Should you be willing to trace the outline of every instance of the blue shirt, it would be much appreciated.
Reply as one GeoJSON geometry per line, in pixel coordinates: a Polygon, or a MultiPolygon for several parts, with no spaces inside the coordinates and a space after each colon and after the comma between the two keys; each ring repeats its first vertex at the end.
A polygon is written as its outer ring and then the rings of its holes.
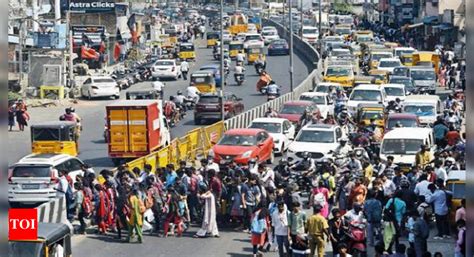
{"type": "Polygon", "coordinates": [[[404,201],[398,198],[393,198],[387,201],[385,208],[388,209],[393,207],[391,207],[393,200],[394,199],[395,199],[394,208],[395,206],[395,217],[398,223],[400,224],[404,215],[406,211],[406,205],[404,201]]]}
{"type": "Polygon", "coordinates": [[[441,139],[445,138],[445,136],[448,132],[449,130],[447,126],[442,123],[440,123],[436,125],[433,127],[433,129],[435,139],[441,139]]]}
{"type": "Polygon", "coordinates": [[[166,182],[165,186],[167,187],[172,186],[175,184],[177,176],[177,173],[174,171],[171,172],[166,175],[166,182]]]}
{"type": "Polygon", "coordinates": [[[446,202],[447,200],[446,194],[450,193],[442,190],[437,190],[433,193],[428,195],[427,200],[426,198],[427,203],[433,203],[434,207],[434,212],[436,215],[440,215],[440,216],[448,214],[448,207],[446,202]]]}
{"type": "Polygon", "coordinates": [[[364,206],[364,210],[366,218],[369,223],[380,223],[382,219],[382,203],[378,200],[374,198],[375,199],[369,199],[365,202],[364,206]]]}

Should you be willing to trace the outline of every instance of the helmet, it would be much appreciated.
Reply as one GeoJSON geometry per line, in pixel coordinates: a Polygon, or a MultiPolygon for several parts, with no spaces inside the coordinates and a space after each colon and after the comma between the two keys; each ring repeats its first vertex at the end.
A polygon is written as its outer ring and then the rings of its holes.
{"type": "Polygon", "coordinates": [[[450,157],[446,158],[445,162],[450,162],[452,164],[456,163],[455,159],[453,157],[450,157]]]}
{"type": "Polygon", "coordinates": [[[69,108],[71,112],[75,112],[75,109],[73,107],[69,107],[69,108]]]}
{"type": "Polygon", "coordinates": [[[72,112],[70,108],[66,108],[65,111],[67,114],[68,114],[72,112]]]}
{"type": "Polygon", "coordinates": [[[284,165],[288,163],[288,162],[287,158],[282,158],[281,160],[280,158],[279,164],[284,165]]]}
{"type": "Polygon", "coordinates": [[[331,161],[327,158],[322,158],[321,161],[322,164],[329,164],[330,162],[331,161]]]}
{"type": "Polygon", "coordinates": [[[341,137],[339,140],[340,143],[345,142],[349,141],[348,140],[348,138],[346,137],[341,137]]]}
{"type": "Polygon", "coordinates": [[[180,90],[178,90],[177,93],[177,95],[182,95],[182,91],[180,90]]]}
{"type": "Polygon", "coordinates": [[[310,158],[310,153],[306,151],[304,153],[303,151],[302,157],[306,159],[309,158],[310,158]]]}

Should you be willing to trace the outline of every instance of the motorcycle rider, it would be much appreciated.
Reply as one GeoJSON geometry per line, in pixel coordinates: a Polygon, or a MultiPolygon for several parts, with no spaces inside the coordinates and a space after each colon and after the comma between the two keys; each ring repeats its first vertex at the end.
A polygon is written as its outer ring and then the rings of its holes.
{"type": "Polygon", "coordinates": [[[231,61],[228,55],[224,54],[224,70],[226,75],[228,75],[230,70],[231,65],[231,61]]]}
{"type": "MultiPolygon", "coordinates": [[[[387,112],[390,113],[394,112],[396,113],[400,113],[402,109],[401,108],[401,107],[397,101],[391,100],[390,102],[389,100],[388,106],[386,108],[387,112]]],[[[397,99],[400,101],[400,100],[398,97],[397,99]]]]}
{"type": "Polygon", "coordinates": [[[338,115],[348,101],[348,97],[347,96],[343,90],[339,88],[336,89],[336,94],[334,94],[333,99],[333,100],[335,104],[335,114],[338,115]]]}
{"type": "Polygon", "coordinates": [[[290,170],[291,169],[299,171],[306,171],[309,173],[316,170],[316,165],[314,159],[312,159],[309,152],[305,151],[302,155],[302,159],[294,164],[290,166],[290,170]]]}
{"type": "Polygon", "coordinates": [[[254,66],[257,73],[258,73],[258,69],[260,68],[264,71],[266,68],[266,64],[265,60],[264,60],[262,55],[260,54],[256,60],[254,62],[254,66]]]}
{"type": "Polygon", "coordinates": [[[336,125],[336,120],[335,120],[333,115],[332,114],[328,114],[326,118],[327,119],[324,119],[323,123],[325,124],[336,125]]]}
{"type": "Polygon", "coordinates": [[[343,137],[339,139],[339,144],[333,152],[335,156],[339,156],[346,157],[352,151],[352,147],[346,143],[348,142],[348,137],[343,137]]]}
{"type": "Polygon", "coordinates": [[[242,80],[243,81],[245,77],[245,70],[247,70],[243,67],[242,63],[244,62],[240,63],[238,61],[234,69],[234,77],[236,82],[238,81],[238,77],[240,76],[242,80]]]}
{"type": "Polygon", "coordinates": [[[188,86],[186,90],[186,97],[190,99],[194,99],[193,100],[196,104],[199,99],[199,96],[201,92],[199,90],[196,86],[188,86]]]}
{"type": "Polygon", "coordinates": [[[264,70],[261,74],[257,83],[257,91],[260,91],[262,88],[267,87],[272,80],[271,76],[264,70]]]}
{"type": "Polygon", "coordinates": [[[163,90],[164,86],[165,86],[163,82],[160,81],[156,78],[155,77],[153,83],[152,81],[152,86],[154,90],[158,93],[159,93],[161,99],[163,99],[164,92],[163,90]]]}
{"type": "Polygon", "coordinates": [[[270,105],[267,109],[267,111],[266,111],[264,116],[268,118],[274,118],[278,117],[278,113],[274,110],[273,109],[270,105]]]}
{"type": "Polygon", "coordinates": [[[290,171],[289,163],[287,159],[286,158],[282,158],[279,162],[277,166],[275,166],[274,171],[279,174],[285,180],[289,177],[291,172],[290,171]]]}
{"type": "Polygon", "coordinates": [[[349,124],[356,125],[356,124],[353,120],[351,114],[348,112],[347,107],[343,106],[341,111],[337,116],[337,121],[338,121],[340,125],[345,125],[349,124]]]}
{"type": "Polygon", "coordinates": [[[174,96],[170,96],[169,101],[166,101],[164,107],[164,111],[165,117],[169,120],[173,122],[176,122],[177,120],[176,113],[177,109],[176,111],[175,97],[174,96]]]}
{"type": "Polygon", "coordinates": [[[239,65],[243,65],[245,58],[245,54],[240,52],[236,55],[236,64],[239,65]]]}
{"type": "Polygon", "coordinates": [[[350,152],[349,155],[349,161],[347,165],[351,172],[361,173],[363,169],[361,161],[357,159],[355,154],[354,152],[350,152]]]}
{"type": "Polygon", "coordinates": [[[279,86],[275,83],[276,82],[272,80],[267,87],[267,95],[275,95],[279,96],[280,94],[280,86],[279,86]]]}

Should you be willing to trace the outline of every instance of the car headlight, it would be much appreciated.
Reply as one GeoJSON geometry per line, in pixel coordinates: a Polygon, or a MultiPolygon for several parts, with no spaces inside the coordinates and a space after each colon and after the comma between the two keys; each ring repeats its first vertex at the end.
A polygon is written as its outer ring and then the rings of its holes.
{"type": "Polygon", "coordinates": [[[249,158],[251,156],[252,152],[251,150],[245,152],[240,156],[243,158],[249,158]]]}

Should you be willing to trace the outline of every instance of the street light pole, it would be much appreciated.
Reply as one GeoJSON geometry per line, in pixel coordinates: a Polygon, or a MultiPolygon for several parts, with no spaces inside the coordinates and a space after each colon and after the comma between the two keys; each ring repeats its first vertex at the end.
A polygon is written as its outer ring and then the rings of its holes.
{"type": "Polygon", "coordinates": [[[303,31],[302,33],[303,23],[303,0],[300,0],[300,25],[301,23],[300,30],[300,34],[299,32],[301,39],[303,36],[303,31]]]}
{"type": "Polygon", "coordinates": [[[290,75],[290,92],[293,92],[293,33],[292,14],[292,0],[289,0],[289,17],[290,35],[290,40],[289,44],[290,52],[289,61],[290,71],[289,69],[290,75]]]}
{"type": "Polygon", "coordinates": [[[224,0],[220,0],[220,24],[221,22],[220,31],[220,67],[221,87],[220,93],[221,99],[221,118],[223,122],[225,120],[224,105],[224,87],[225,83],[224,64],[224,42],[223,38],[224,24],[223,18],[224,6],[224,0]]]}
{"type": "Polygon", "coordinates": [[[318,16],[319,14],[318,23],[318,39],[320,40],[322,37],[322,28],[321,24],[322,16],[322,10],[321,1],[323,0],[318,0],[318,16]]]}

